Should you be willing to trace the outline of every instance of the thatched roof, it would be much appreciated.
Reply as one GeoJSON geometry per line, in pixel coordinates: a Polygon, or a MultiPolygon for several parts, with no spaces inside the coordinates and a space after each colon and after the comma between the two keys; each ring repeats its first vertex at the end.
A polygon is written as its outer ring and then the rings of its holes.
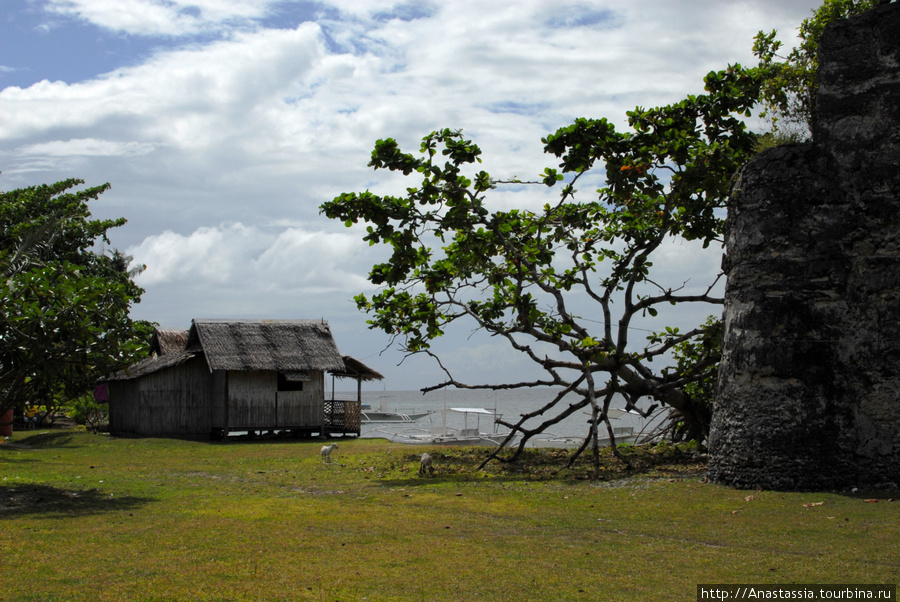
{"type": "Polygon", "coordinates": [[[152,356],[136,363],[123,370],[117,372],[107,377],[105,381],[121,381],[135,379],[161,370],[179,365],[198,355],[198,352],[187,352],[183,351],[180,353],[171,353],[166,355],[156,356],[152,356]]]}
{"type": "Polygon", "coordinates": [[[176,353],[180,353],[185,350],[190,330],[174,330],[156,329],[153,334],[150,345],[150,353],[161,356],[176,353]]]}
{"type": "MultiPolygon", "coordinates": [[[[111,381],[134,379],[167,368],[179,365],[198,355],[203,355],[210,370],[272,370],[288,374],[312,371],[328,371],[336,374],[346,372],[347,368],[327,325],[323,320],[223,320],[195,319],[179,351],[164,351],[166,345],[178,340],[178,336],[158,333],[176,333],[180,331],[157,331],[153,338],[159,345],[158,356],[145,359],[107,378],[111,381]]],[[[379,377],[378,373],[367,369],[379,377]]]]}
{"type": "Polygon", "coordinates": [[[327,323],[322,320],[269,320],[249,321],[197,319],[193,322],[186,348],[192,349],[197,342],[205,354],[210,370],[275,370],[283,372],[294,372],[310,370],[331,371],[344,370],[344,363],[327,323]]]}
{"type": "Polygon", "coordinates": [[[343,356],[345,369],[341,371],[331,371],[333,375],[339,378],[350,378],[368,381],[377,380],[384,380],[384,376],[361,362],[349,356],[343,356]]]}

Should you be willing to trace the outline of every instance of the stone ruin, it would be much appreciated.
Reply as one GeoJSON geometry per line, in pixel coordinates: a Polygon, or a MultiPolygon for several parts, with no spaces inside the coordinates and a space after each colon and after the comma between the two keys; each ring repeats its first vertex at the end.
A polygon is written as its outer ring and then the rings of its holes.
{"type": "Polygon", "coordinates": [[[896,487],[900,480],[900,4],[892,3],[829,27],[819,47],[819,93],[812,142],[775,148],[761,153],[743,168],[729,201],[723,353],[709,444],[709,480],[738,487],[788,490],[837,489],[855,487],[896,487]]]}

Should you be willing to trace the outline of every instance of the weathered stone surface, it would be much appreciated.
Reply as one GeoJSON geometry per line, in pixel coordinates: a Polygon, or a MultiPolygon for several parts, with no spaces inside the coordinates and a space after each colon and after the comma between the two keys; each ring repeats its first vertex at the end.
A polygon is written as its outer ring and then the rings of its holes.
{"type": "Polygon", "coordinates": [[[900,483],[900,4],[894,3],[829,28],[820,45],[820,93],[812,143],[773,149],[760,154],[744,168],[730,199],[727,239],[727,281],[723,355],[710,439],[709,479],[737,486],[779,489],[816,489],[900,483]]]}

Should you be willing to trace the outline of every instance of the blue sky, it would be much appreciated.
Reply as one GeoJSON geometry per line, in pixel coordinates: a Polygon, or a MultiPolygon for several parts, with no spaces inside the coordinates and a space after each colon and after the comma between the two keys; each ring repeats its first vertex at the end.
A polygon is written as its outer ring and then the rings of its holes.
{"type": "MultiPolygon", "coordinates": [[[[133,315],[172,328],[187,328],[192,318],[328,318],[343,353],[362,359],[386,375],[388,389],[415,389],[443,378],[433,364],[384,350],[384,335],[368,331],[351,298],[367,288],[366,271],[380,256],[361,241],[361,234],[320,217],[317,206],[342,192],[370,190],[397,194],[412,184],[366,168],[373,143],[391,136],[412,152],[426,133],[444,127],[460,128],[484,150],[484,168],[498,179],[532,178],[554,162],[542,155],[540,138],[579,117],[606,117],[621,126],[626,110],[671,102],[702,90],[702,75],[733,62],[750,62],[753,34],[775,28],[789,45],[796,27],[819,2],[800,0],[719,1],[621,0],[482,2],[381,2],[362,0],[307,2],[251,0],[1,0],[0,13],[0,190],[78,177],[93,185],[110,182],[113,187],[92,207],[96,216],[128,218],[128,224],[112,233],[112,243],[148,266],[138,281],[147,291],[133,315]]],[[[452,332],[438,347],[457,375],[475,383],[518,377],[529,370],[515,351],[467,332],[452,332]]],[[[719,253],[681,244],[669,246],[655,263],[661,279],[706,282],[719,266],[719,253]]],[[[549,199],[540,189],[495,190],[488,200],[494,209],[539,207],[549,199]]],[[[669,318],[689,324],[708,309],[669,318]]]]}

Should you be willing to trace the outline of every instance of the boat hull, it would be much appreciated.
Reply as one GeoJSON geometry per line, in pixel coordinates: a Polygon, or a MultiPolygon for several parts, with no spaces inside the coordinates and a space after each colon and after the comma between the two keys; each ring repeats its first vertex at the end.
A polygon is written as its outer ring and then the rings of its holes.
{"type": "Polygon", "coordinates": [[[394,412],[362,411],[361,424],[377,424],[410,423],[414,422],[428,415],[427,411],[423,413],[406,414],[394,412]]]}
{"type": "MultiPolygon", "coordinates": [[[[554,438],[534,438],[528,441],[526,447],[561,449],[576,449],[580,447],[584,441],[584,437],[556,437],[554,438]]],[[[617,436],[615,441],[617,445],[626,444],[636,444],[639,438],[639,434],[629,434],[627,435],[617,436]]],[[[608,447],[612,444],[610,438],[598,438],[598,447],[608,447]]]]}
{"type": "Polygon", "coordinates": [[[467,436],[463,437],[445,436],[435,436],[425,435],[402,437],[395,437],[393,441],[401,443],[416,445],[453,446],[491,446],[496,447],[502,444],[506,439],[507,435],[484,434],[479,436],[467,436]]]}

